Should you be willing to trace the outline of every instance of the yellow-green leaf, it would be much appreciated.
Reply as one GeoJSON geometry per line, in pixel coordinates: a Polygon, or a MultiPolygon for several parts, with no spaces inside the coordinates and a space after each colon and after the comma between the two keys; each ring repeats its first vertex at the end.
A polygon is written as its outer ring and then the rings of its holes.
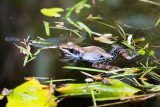
{"type": "Polygon", "coordinates": [[[112,34],[108,34],[110,33],[106,34],[105,34],[99,37],[94,37],[94,40],[97,41],[104,43],[111,44],[115,43],[117,41],[112,41],[111,37],[112,39],[112,34]]]}
{"type": "Polygon", "coordinates": [[[47,36],[50,36],[50,32],[49,23],[45,21],[43,21],[46,33],[47,36]]]}
{"type": "Polygon", "coordinates": [[[146,40],[144,39],[146,38],[140,37],[138,38],[133,39],[132,43],[138,43],[146,40]]]}
{"type": "Polygon", "coordinates": [[[132,49],[134,49],[134,46],[130,45],[125,41],[121,42],[121,43],[128,47],[132,49]]]}
{"type": "Polygon", "coordinates": [[[79,21],[76,23],[79,24],[80,27],[85,29],[88,33],[90,36],[91,38],[92,32],[91,34],[92,31],[87,27],[89,26],[87,26],[83,23],[79,21]]]}
{"type": "Polygon", "coordinates": [[[149,56],[154,55],[155,52],[152,50],[150,50],[149,55],[149,56]]]}
{"type": "Polygon", "coordinates": [[[61,8],[44,8],[40,10],[43,15],[51,17],[60,17],[61,15],[60,16],[59,12],[63,12],[65,10],[61,8]]]}
{"type": "Polygon", "coordinates": [[[155,25],[156,28],[160,22],[160,16],[155,25]]]}
{"type": "MultiPolygon", "coordinates": [[[[44,89],[42,88],[46,86],[45,85],[41,85],[38,80],[37,80],[33,78],[33,79],[30,80],[24,83],[19,86],[17,86],[14,90],[13,88],[13,92],[12,92],[7,96],[8,102],[6,106],[7,107],[14,107],[12,106],[21,107],[25,107],[23,106],[28,107],[49,107],[53,106],[52,107],[57,105],[55,101],[52,101],[52,102],[48,100],[50,95],[50,89],[44,89]]],[[[55,96],[53,95],[52,94],[50,98],[54,98],[55,96]]]]}
{"type": "Polygon", "coordinates": [[[129,85],[124,83],[117,79],[112,79],[110,80],[112,84],[110,85],[104,85],[103,83],[99,82],[89,83],[86,89],[86,83],[74,84],[66,84],[64,85],[60,88],[55,91],[57,91],[62,94],[79,94],[86,93],[86,95],[82,95],[81,97],[91,97],[91,91],[93,88],[95,95],[95,97],[98,98],[115,97],[126,97],[133,96],[136,92],[140,91],[140,90],[129,85]]]}
{"type": "Polygon", "coordinates": [[[144,49],[140,49],[138,52],[138,54],[143,55],[145,55],[145,53],[144,49]]]}

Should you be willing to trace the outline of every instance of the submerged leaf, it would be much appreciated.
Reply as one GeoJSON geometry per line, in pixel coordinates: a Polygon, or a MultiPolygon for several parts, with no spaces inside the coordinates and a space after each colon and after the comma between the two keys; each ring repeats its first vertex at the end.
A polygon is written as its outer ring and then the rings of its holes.
{"type": "Polygon", "coordinates": [[[56,17],[60,17],[61,15],[60,16],[59,12],[63,12],[65,10],[61,8],[50,8],[46,9],[48,8],[44,8],[40,10],[42,14],[46,16],[53,17],[53,16],[56,17]]]}
{"type": "Polygon", "coordinates": [[[136,92],[140,91],[142,91],[129,85],[124,83],[117,79],[111,79],[112,84],[110,85],[104,85],[104,84],[100,82],[88,83],[88,85],[87,87],[85,83],[77,84],[66,84],[64,85],[60,88],[55,91],[57,91],[62,94],[76,94],[85,93],[86,91],[86,95],[82,95],[81,97],[91,97],[91,90],[93,90],[95,94],[95,97],[98,98],[115,97],[122,97],[133,96],[136,92]]]}
{"type": "MultiPolygon", "coordinates": [[[[12,107],[16,105],[16,107],[24,107],[22,106],[29,107],[48,107],[55,106],[57,105],[55,101],[52,101],[52,102],[48,100],[49,98],[50,90],[48,89],[44,89],[42,88],[46,86],[45,85],[41,85],[38,80],[37,80],[33,78],[32,80],[31,78],[31,80],[24,83],[14,89],[13,92],[12,92],[7,96],[8,102],[6,106],[7,107],[12,107]]],[[[56,96],[52,95],[51,96],[50,98],[54,98],[56,96]]]]}

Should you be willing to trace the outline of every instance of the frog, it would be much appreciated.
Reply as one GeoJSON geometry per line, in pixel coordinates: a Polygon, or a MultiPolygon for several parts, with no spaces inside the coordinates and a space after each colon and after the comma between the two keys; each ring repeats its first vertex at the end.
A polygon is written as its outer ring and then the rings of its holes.
{"type": "Polygon", "coordinates": [[[77,45],[73,44],[73,42],[69,42],[66,44],[61,45],[60,44],[59,49],[66,54],[64,55],[71,58],[75,61],[79,60],[84,61],[86,61],[92,63],[92,67],[94,68],[105,69],[120,69],[119,67],[110,65],[108,64],[115,60],[118,55],[118,54],[123,57],[122,58],[126,60],[130,60],[135,58],[139,56],[139,55],[135,49],[131,49],[133,53],[133,55],[129,55],[128,51],[120,46],[117,45],[113,47],[109,53],[108,53],[103,49],[97,46],[91,46],[81,47],[77,45]]]}

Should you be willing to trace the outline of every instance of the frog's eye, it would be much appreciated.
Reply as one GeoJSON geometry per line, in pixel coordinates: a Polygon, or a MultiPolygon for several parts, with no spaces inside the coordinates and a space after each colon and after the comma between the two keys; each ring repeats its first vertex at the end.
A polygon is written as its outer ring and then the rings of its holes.
{"type": "Polygon", "coordinates": [[[100,58],[103,58],[105,56],[100,55],[100,58]]]}
{"type": "Polygon", "coordinates": [[[74,51],[74,49],[70,48],[69,49],[69,50],[72,54],[74,51]]]}
{"type": "Polygon", "coordinates": [[[66,47],[62,47],[62,49],[68,49],[66,47]]]}

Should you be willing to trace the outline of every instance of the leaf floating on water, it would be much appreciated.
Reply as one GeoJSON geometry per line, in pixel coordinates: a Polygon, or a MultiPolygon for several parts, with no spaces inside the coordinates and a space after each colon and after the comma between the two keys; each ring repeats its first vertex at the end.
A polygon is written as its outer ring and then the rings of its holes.
{"type": "Polygon", "coordinates": [[[79,31],[71,29],[65,28],[63,28],[51,26],[50,28],[59,29],[66,30],[70,31],[74,33],[81,38],[83,37],[77,32],[79,31]]]}
{"type": "Polygon", "coordinates": [[[23,65],[24,66],[27,64],[29,56],[28,55],[26,56],[25,57],[23,65]]]}
{"type": "Polygon", "coordinates": [[[94,40],[97,41],[104,43],[111,44],[115,43],[117,41],[112,41],[113,37],[112,38],[112,34],[108,34],[110,33],[106,34],[105,34],[99,37],[94,37],[94,40]]]}
{"type": "Polygon", "coordinates": [[[86,19],[91,20],[103,19],[103,17],[102,17],[99,15],[98,15],[94,17],[93,17],[91,13],[86,19]]]}
{"type": "Polygon", "coordinates": [[[133,46],[129,44],[125,41],[121,42],[121,43],[128,47],[132,49],[134,49],[134,46],[133,46]]]}
{"type": "Polygon", "coordinates": [[[92,32],[91,34],[92,31],[87,27],[89,26],[87,26],[83,23],[79,21],[76,23],[78,23],[80,27],[85,29],[88,33],[90,36],[91,38],[92,32]]]}
{"type": "Polygon", "coordinates": [[[126,97],[133,96],[136,92],[140,91],[142,91],[129,85],[124,83],[117,79],[111,79],[112,84],[110,85],[104,85],[104,84],[100,82],[88,83],[87,92],[86,89],[86,83],[74,84],[65,84],[61,87],[56,90],[58,92],[62,94],[81,94],[85,92],[86,92],[86,95],[82,95],[81,97],[91,97],[91,90],[94,90],[95,97],[98,98],[115,97],[126,97]]]}
{"type": "Polygon", "coordinates": [[[60,16],[59,12],[63,12],[65,10],[61,8],[44,8],[40,10],[43,15],[51,17],[60,17],[61,15],[60,16]]]}
{"type": "Polygon", "coordinates": [[[133,39],[132,43],[138,43],[146,40],[144,39],[146,38],[141,37],[139,38],[137,38],[133,39]]]}
{"type": "MultiPolygon", "coordinates": [[[[84,8],[82,7],[91,8],[91,5],[84,2],[78,5],[77,6],[75,9],[75,11],[77,14],[81,12],[80,11],[84,8]]],[[[82,0],[85,1],[87,0],[82,0]]]]}
{"type": "Polygon", "coordinates": [[[144,49],[142,49],[138,51],[138,54],[143,55],[145,55],[145,53],[144,49]]]}
{"type": "Polygon", "coordinates": [[[156,28],[159,24],[160,22],[160,16],[155,25],[156,28]]]}
{"type": "MultiPolygon", "coordinates": [[[[16,107],[23,107],[25,104],[25,107],[48,107],[52,106],[52,107],[57,105],[58,104],[54,101],[49,101],[49,99],[50,89],[44,89],[42,88],[47,86],[45,85],[41,85],[38,80],[37,80],[33,78],[32,80],[31,78],[31,80],[24,83],[19,86],[17,86],[14,90],[13,88],[13,92],[12,92],[7,96],[8,102],[6,106],[7,107],[12,107],[16,105],[16,107]]],[[[52,95],[51,96],[50,98],[54,98],[56,96],[52,95]]]]}
{"type": "Polygon", "coordinates": [[[43,21],[46,33],[47,36],[50,36],[50,32],[49,23],[45,21],[43,21]]]}
{"type": "MultiPolygon", "coordinates": [[[[79,2],[70,8],[67,13],[65,17],[68,18],[69,18],[73,11],[74,9],[76,13],[79,13],[83,7],[89,7],[85,5],[87,1],[88,0],[83,0],[79,2]]],[[[87,3],[87,5],[88,5],[88,4],[87,3]]]]}
{"type": "Polygon", "coordinates": [[[152,50],[150,50],[149,55],[149,56],[154,55],[155,52],[152,50]]]}

